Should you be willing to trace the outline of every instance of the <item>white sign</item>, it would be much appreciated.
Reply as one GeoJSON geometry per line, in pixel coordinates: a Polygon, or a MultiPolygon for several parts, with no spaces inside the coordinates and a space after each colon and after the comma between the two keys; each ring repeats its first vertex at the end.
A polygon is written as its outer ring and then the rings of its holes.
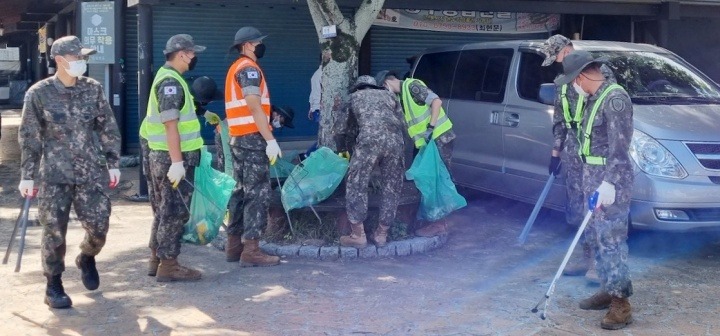
{"type": "Polygon", "coordinates": [[[20,57],[19,48],[15,47],[9,47],[7,48],[0,48],[0,61],[19,61],[20,57]]]}
{"type": "Polygon", "coordinates": [[[326,26],[322,27],[322,34],[323,38],[333,38],[337,36],[337,32],[336,25],[329,25],[331,26],[326,26]]]}

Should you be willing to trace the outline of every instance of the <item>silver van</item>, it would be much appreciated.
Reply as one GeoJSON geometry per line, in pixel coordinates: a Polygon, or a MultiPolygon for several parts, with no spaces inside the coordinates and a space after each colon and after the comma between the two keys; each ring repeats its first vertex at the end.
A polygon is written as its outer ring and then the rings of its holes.
{"type": "MultiPolygon", "coordinates": [[[[720,229],[720,87],[714,82],[680,57],[665,49],[649,45],[628,43],[591,41],[573,41],[575,48],[608,57],[617,81],[630,93],[634,106],[634,132],[631,148],[636,174],[631,211],[632,228],[682,231],[689,230],[720,229]]],[[[413,68],[412,76],[422,80],[442,98],[446,110],[453,122],[456,135],[452,170],[456,184],[534,204],[548,177],[547,168],[551,151],[554,87],[542,84],[551,83],[556,75],[555,69],[541,66],[543,58],[539,50],[542,41],[506,41],[470,44],[429,50],[420,55],[413,68]]],[[[557,179],[544,205],[562,211],[566,203],[563,177],[557,179]]]]}

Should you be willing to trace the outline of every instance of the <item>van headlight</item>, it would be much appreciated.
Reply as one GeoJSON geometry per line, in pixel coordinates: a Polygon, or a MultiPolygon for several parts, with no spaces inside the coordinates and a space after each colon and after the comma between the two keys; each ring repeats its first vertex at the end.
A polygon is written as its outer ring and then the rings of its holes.
{"type": "Polygon", "coordinates": [[[687,178],[688,174],[672,153],[671,153],[656,140],[635,128],[630,147],[630,154],[634,161],[641,170],[647,174],[656,176],[680,179],[687,178]]]}

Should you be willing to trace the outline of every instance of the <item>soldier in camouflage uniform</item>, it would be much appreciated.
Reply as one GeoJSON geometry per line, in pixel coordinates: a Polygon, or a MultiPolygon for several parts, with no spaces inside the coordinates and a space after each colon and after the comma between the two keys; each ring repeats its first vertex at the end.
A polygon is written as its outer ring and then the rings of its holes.
{"type": "MultiPolygon", "coordinates": [[[[170,37],[163,52],[167,61],[158,71],[152,85],[147,114],[140,128],[141,144],[146,151],[147,164],[143,168],[149,180],[148,187],[154,215],[149,244],[151,255],[148,267],[148,275],[155,276],[157,282],[198,280],[202,277],[199,271],[179,265],[177,259],[180,253],[180,239],[185,224],[189,218],[188,206],[191,202],[192,186],[183,180],[194,181],[194,169],[200,162],[200,148],[203,142],[199,135],[200,124],[197,117],[192,95],[181,74],[193,69],[198,60],[196,53],[204,51],[205,47],[195,45],[190,35],[181,34],[170,37]]],[[[203,111],[208,120],[218,118],[208,113],[203,111]]]]}
{"type": "MultiPolygon", "coordinates": [[[[442,102],[438,95],[431,90],[420,80],[409,78],[401,81],[394,72],[382,70],[375,77],[378,84],[385,87],[399,96],[402,106],[409,133],[413,133],[417,127],[422,127],[421,134],[416,135],[410,134],[417,150],[434,138],[442,160],[450,173],[451,169],[451,162],[454,143],[456,136],[452,128],[452,124],[442,108],[442,102]],[[424,113],[422,116],[418,117],[414,107],[409,105],[414,105],[424,113]],[[422,140],[415,137],[422,136],[422,140]],[[413,125],[414,121],[419,124],[413,125]]],[[[415,231],[416,236],[431,237],[447,233],[447,219],[443,219],[430,223],[415,231]]]]}
{"type": "Polygon", "coordinates": [[[592,55],[585,51],[576,51],[567,55],[563,61],[564,75],[557,78],[555,83],[559,85],[573,83],[574,89],[587,100],[580,128],[580,151],[583,163],[582,187],[586,198],[598,192],[598,205],[587,228],[594,240],[593,245],[598,272],[601,280],[601,290],[591,297],[580,302],[580,308],[594,310],[610,308],[600,326],[605,329],[620,329],[632,322],[631,308],[628,298],[633,292],[627,264],[628,251],[627,240],[629,210],[634,178],[633,165],[629,156],[629,149],[633,131],[633,111],[631,99],[624,89],[608,80],[601,69],[602,59],[594,59],[592,55]]]}
{"type": "MultiPolygon", "coordinates": [[[[582,112],[585,105],[585,100],[579,100],[579,94],[569,85],[557,86],[553,118],[553,131],[554,139],[549,168],[549,173],[556,176],[560,173],[561,167],[564,168],[567,200],[566,211],[566,222],[572,226],[579,227],[587,210],[586,206],[587,202],[582,189],[582,161],[578,154],[579,144],[577,127],[582,119],[582,112]]],[[[574,255],[569,265],[564,270],[563,275],[585,275],[586,279],[592,282],[599,283],[600,280],[596,271],[592,244],[594,237],[588,236],[592,234],[589,230],[583,235],[582,244],[582,256],[574,255]]],[[[575,50],[572,42],[567,38],[561,35],[554,35],[545,41],[540,51],[546,56],[542,66],[553,66],[560,75],[562,72],[562,62],[565,56],[575,50]]],[[[603,64],[601,70],[611,83],[615,82],[614,76],[609,68],[603,64]]]]}
{"type": "Polygon", "coordinates": [[[95,257],[101,250],[105,243],[108,230],[111,204],[104,187],[109,183],[112,188],[119,183],[120,134],[112,110],[105,97],[101,84],[90,78],[82,76],[86,70],[86,58],[96,50],[83,48],[78,37],[66,36],[55,41],[49,52],[58,64],[58,71],[55,76],[42,80],[31,87],[25,95],[19,137],[22,154],[20,192],[24,197],[35,196],[34,181],[39,179],[39,219],[43,229],[41,248],[43,272],[47,279],[45,303],[54,308],[68,308],[73,303],[64,291],[61,276],[65,269],[64,259],[66,251],[66,233],[72,204],[86,233],[75,264],[81,269],[83,285],[91,291],[99,287],[99,277],[95,264],[95,257]]]}
{"type": "Polygon", "coordinates": [[[402,189],[404,165],[404,134],[406,126],[402,112],[402,107],[394,95],[378,85],[372,76],[360,76],[351,90],[349,106],[346,120],[341,120],[338,126],[338,133],[336,140],[340,153],[348,150],[342,146],[346,143],[348,119],[352,119],[359,128],[359,132],[350,163],[346,187],[346,207],[352,230],[351,234],[340,238],[340,245],[361,248],[366,246],[367,242],[363,223],[367,216],[368,200],[368,186],[374,165],[379,164],[382,178],[380,182],[382,187],[381,194],[379,222],[372,239],[379,248],[386,245],[388,229],[394,221],[402,189]]]}
{"type": "Polygon", "coordinates": [[[253,266],[271,266],[280,264],[280,257],[264,254],[259,247],[259,240],[266,225],[270,201],[270,180],[269,167],[281,154],[280,148],[272,133],[271,118],[271,101],[264,74],[257,61],[264,56],[265,48],[263,40],[266,36],[254,27],[243,27],[237,31],[231,50],[237,50],[240,55],[230,68],[226,76],[225,97],[226,114],[231,138],[230,145],[233,158],[234,178],[237,183],[229,200],[230,220],[227,228],[226,261],[231,262],[240,261],[242,267],[253,266]]]}

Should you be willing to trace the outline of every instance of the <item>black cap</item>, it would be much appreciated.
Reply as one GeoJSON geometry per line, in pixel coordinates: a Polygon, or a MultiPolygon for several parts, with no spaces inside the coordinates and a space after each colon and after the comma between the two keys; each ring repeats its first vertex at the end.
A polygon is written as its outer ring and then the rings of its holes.
{"type": "Polygon", "coordinates": [[[286,106],[286,107],[281,108],[277,106],[273,105],[272,104],[271,109],[284,117],[284,121],[283,125],[289,128],[294,129],[293,121],[294,117],[294,110],[291,108],[286,106]]]}
{"type": "Polygon", "coordinates": [[[590,65],[596,63],[604,63],[608,60],[604,57],[594,58],[588,51],[578,50],[566,55],[562,62],[563,68],[563,74],[556,78],[554,82],[557,85],[564,85],[571,82],[585,69],[590,65]]]}
{"type": "Polygon", "coordinates": [[[193,93],[193,97],[198,101],[202,103],[208,103],[215,100],[220,100],[224,99],[224,94],[217,89],[216,82],[211,78],[207,76],[203,76],[195,79],[192,84],[191,87],[193,93]]]}

